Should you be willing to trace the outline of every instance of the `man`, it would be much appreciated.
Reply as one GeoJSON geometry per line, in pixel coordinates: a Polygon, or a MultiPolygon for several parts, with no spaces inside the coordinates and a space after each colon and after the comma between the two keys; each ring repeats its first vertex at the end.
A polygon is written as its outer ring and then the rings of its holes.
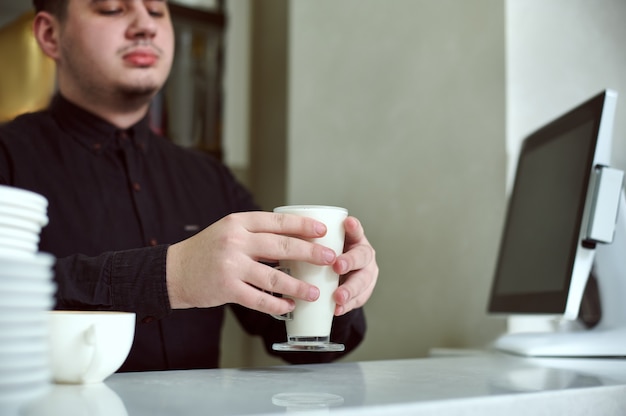
{"type": "MultiPolygon", "coordinates": [[[[217,367],[219,356],[219,340],[225,305],[231,305],[239,321],[249,333],[262,336],[268,351],[271,344],[286,339],[284,324],[268,314],[283,314],[294,309],[293,300],[271,296],[267,291],[312,301],[319,295],[318,289],[272,268],[268,263],[288,258],[333,267],[342,277],[342,283],[333,295],[337,306],[331,339],[345,343],[348,352],[362,340],[366,325],[361,307],[371,295],[379,273],[374,252],[356,218],[347,218],[345,253],[337,257],[332,250],[303,240],[325,234],[325,225],[310,219],[258,211],[248,192],[236,183],[226,168],[209,157],[180,148],[149,131],[147,115],[150,100],[165,83],[173,58],[174,36],[166,0],[35,0],[34,32],[42,51],[56,62],[59,92],[47,111],[25,115],[0,128],[0,183],[33,190],[48,197],[50,223],[42,232],[40,250],[56,254],[57,309],[129,310],[137,312],[137,327],[134,345],[122,371],[217,367]]],[[[282,357],[291,362],[328,361],[337,355],[287,353],[282,357]]]]}

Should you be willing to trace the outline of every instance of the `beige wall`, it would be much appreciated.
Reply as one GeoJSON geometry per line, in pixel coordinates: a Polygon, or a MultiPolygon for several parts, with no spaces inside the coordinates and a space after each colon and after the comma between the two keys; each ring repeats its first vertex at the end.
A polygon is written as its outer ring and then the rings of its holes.
{"type": "Polygon", "coordinates": [[[613,163],[622,169],[626,169],[626,52],[623,47],[626,36],[626,2],[622,0],[598,0],[591,2],[584,0],[508,0],[506,9],[507,29],[507,146],[512,157],[516,157],[520,141],[534,129],[606,88],[612,88],[621,93],[619,97],[614,135],[615,139],[613,163]]]}
{"type": "MultiPolygon", "coordinates": [[[[267,38],[284,36],[285,58],[268,42],[253,52],[251,157],[253,189],[267,210],[280,203],[316,203],[344,205],[363,222],[376,250],[381,271],[377,290],[366,308],[369,325],[367,340],[348,360],[362,360],[425,356],[431,347],[482,347],[503,328],[503,321],[487,317],[485,308],[504,208],[505,149],[504,8],[502,1],[328,0],[274,1],[254,1],[253,43],[258,47],[267,38]],[[273,177],[267,166],[277,166],[287,174],[273,177]],[[284,189],[284,197],[276,196],[277,188],[284,189]],[[279,125],[267,122],[272,117],[279,125]]],[[[275,362],[257,353],[244,358],[243,365],[262,365],[275,362]]]]}
{"type": "Polygon", "coordinates": [[[291,2],[290,42],[288,190],[287,203],[324,203],[344,205],[363,222],[377,253],[381,271],[379,285],[366,309],[369,322],[368,340],[350,359],[400,358],[425,355],[431,347],[482,347],[498,329],[496,322],[486,318],[485,308],[503,209],[504,136],[504,16],[502,4],[496,1],[341,0],[305,1],[291,2]]]}

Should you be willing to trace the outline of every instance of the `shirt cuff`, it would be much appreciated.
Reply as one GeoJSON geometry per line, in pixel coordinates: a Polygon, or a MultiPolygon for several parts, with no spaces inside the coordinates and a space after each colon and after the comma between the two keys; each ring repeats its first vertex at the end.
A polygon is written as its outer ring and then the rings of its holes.
{"type": "Polygon", "coordinates": [[[148,322],[152,320],[163,318],[171,312],[166,280],[166,261],[169,245],[162,245],[158,246],[114,252],[110,265],[111,296],[114,309],[122,311],[131,311],[136,313],[138,322],[148,322]]]}

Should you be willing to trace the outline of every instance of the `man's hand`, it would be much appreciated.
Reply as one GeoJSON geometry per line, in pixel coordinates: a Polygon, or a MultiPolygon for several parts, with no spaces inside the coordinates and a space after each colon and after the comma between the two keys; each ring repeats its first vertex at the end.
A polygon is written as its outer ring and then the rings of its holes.
{"type": "Polygon", "coordinates": [[[167,284],[171,308],[210,307],[230,303],[236,303],[269,314],[279,315],[293,310],[295,305],[292,299],[278,298],[264,291],[279,293],[303,300],[314,301],[319,297],[319,291],[316,287],[296,279],[261,262],[274,262],[280,259],[291,259],[319,265],[332,265],[337,258],[333,250],[304,240],[323,236],[326,232],[326,225],[310,218],[267,212],[248,212],[232,214],[213,224],[191,238],[170,246],[167,255],[167,284]]]}
{"type": "Polygon", "coordinates": [[[379,270],[375,256],[375,251],[365,236],[364,231],[359,221],[353,217],[348,217],[344,223],[346,232],[344,248],[344,254],[338,256],[332,268],[341,276],[340,286],[333,295],[336,303],[335,315],[340,316],[355,308],[363,306],[371,296],[377,281],[379,270]]]}
{"type": "Polygon", "coordinates": [[[233,213],[190,238],[169,247],[167,255],[167,288],[172,308],[210,307],[230,303],[236,303],[268,314],[279,315],[292,311],[296,305],[292,299],[275,297],[266,292],[278,293],[307,301],[315,301],[319,296],[319,288],[294,278],[266,264],[288,259],[329,266],[342,276],[340,286],[333,295],[337,306],[334,315],[341,315],[364,304],[372,294],[378,275],[375,253],[365,236],[359,220],[351,216],[345,220],[346,236],[343,255],[336,256],[333,250],[305,240],[322,237],[327,231],[323,223],[310,218],[286,214],[262,212],[233,213]]]}

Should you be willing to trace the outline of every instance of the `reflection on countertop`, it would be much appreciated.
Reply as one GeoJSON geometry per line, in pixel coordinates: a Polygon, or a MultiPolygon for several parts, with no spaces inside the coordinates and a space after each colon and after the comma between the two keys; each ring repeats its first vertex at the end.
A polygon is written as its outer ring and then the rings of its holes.
{"type": "Polygon", "coordinates": [[[19,416],[128,416],[127,409],[119,396],[104,383],[93,383],[95,384],[74,385],[54,384],[45,395],[25,406],[19,416]]]}

